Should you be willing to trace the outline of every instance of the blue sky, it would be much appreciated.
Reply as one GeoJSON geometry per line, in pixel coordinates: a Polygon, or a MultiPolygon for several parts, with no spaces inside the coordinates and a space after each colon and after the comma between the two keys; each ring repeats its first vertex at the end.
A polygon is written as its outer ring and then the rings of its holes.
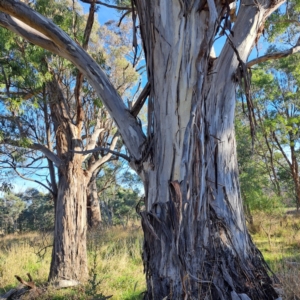
{"type": "MultiPolygon", "coordinates": [[[[102,25],[106,22],[113,19],[114,20],[119,19],[120,17],[120,13],[119,13],[115,10],[114,9],[103,6],[98,6],[97,14],[99,23],[102,25]]],[[[83,8],[85,13],[88,13],[90,5],[85,3],[80,2],[80,3],[83,8]]]]}

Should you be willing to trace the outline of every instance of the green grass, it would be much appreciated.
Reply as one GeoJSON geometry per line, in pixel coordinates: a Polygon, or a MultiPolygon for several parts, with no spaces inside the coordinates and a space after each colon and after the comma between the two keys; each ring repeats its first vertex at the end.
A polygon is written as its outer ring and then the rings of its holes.
{"type": "MultiPolygon", "coordinates": [[[[88,299],[89,295],[91,299],[97,295],[106,295],[104,296],[114,295],[111,299],[120,300],[135,300],[142,299],[142,294],[145,290],[145,279],[143,273],[143,266],[141,258],[142,241],[143,241],[141,230],[134,227],[124,229],[121,227],[115,227],[108,230],[91,232],[88,237],[88,253],[90,276],[89,284],[74,289],[56,290],[49,290],[41,299],[88,299]]],[[[47,236],[43,239],[39,234],[35,233],[18,236],[7,236],[0,240],[0,295],[19,284],[13,275],[18,275],[26,280],[26,273],[31,273],[38,287],[46,283],[50,265],[51,252],[51,248],[47,248],[45,255],[41,258],[36,255],[39,249],[51,242],[51,237],[47,236]]]]}
{"type": "MultiPolygon", "coordinates": [[[[137,300],[141,299],[146,288],[141,255],[143,239],[141,228],[131,227],[124,229],[120,227],[114,227],[107,230],[90,232],[88,236],[88,253],[90,276],[89,283],[85,286],[62,290],[50,290],[40,299],[84,299],[101,299],[100,295],[114,295],[111,299],[120,300],[137,300]]],[[[265,259],[271,268],[280,279],[284,287],[287,299],[296,295],[300,298],[300,284],[298,287],[298,279],[300,275],[300,214],[288,215],[284,212],[270,215],[258,212],[254,213],[254,225],[249,227],[254,241],[263,254],[265,259]]],[[[32,275],[37,285],[41,286],[46,283],[49,270],[51,254],[51,248],[47,248],[47,251],[43,257],[38,257],[36,254],[40,248],[50,243],[52,237],[48,236],[43,237],[35,232],[19,236],[10,236],[0,239],[0,295],[19,284],[13,275],[19,275],[25,279],[28,272],[32,275]]]]}
{"type": "Polygon", "coordinates": [[[250,226],[250,233],[252,230],[252,237],[256,245],[262,253],[266,261],[281,283],[281,287],[284,291],[284,295],[283,299],[300,299],[300,286],[299,282],[300,274],[300,213],[288,214],[284,211],[280,213],[266,214],[259,212],[254,213],[254,226],[250,226]]]}

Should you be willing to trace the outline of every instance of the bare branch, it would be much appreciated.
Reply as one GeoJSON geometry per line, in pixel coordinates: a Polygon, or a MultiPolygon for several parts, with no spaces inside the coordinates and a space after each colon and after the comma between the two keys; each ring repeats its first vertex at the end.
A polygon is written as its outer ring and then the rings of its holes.
{"type": "Polygon", "coordinates": [[[151,87],[150,82],[148,82],[139,96],[137,100],[134,104],[130,112],[134,117],[138,117],[137,116],[142,108],[146,100],[150,93],[151,87]]]}
{"type": "Polygon", "coordinates": [[[61,163],[61,161],[59,157],[47,148],[41,144],[34,143],[28,147],[34,150],[38,150],[45,154],[46,157],[53,162],[56,166],[56,167],[60,167],[61,163]]]}
{"type": "Polygon", "coordinates": [[[86,150],[90,150],[95,148],[97,141],[98,138],[101,132],[102,132],[106,129],[102,128],[101,127],[101,112],[100,109],[97,118],[97,122],[95,126],[94,131],[89,139],[89,141],[87,145],[86,150]]]}
{"type": "Polygon", "coordinates": [[[291,168],[292,168],[292,164],[289,159],[287,155],[286,154],[286,153],[282,147],[282,146],[277,137],[275,133],[276,132],[272,132],[272,137],[274,138],[275,142],[278,147],[278,148],[284,157],[286,161],[290,167],[291,168]]]}
{"type": "Polygon", "coordinates": [[[72,152],[80,154],[89,154],[100,151],[106,151],[117,156],[122,158],[128,161],[129,162],[131,161],[129,157],[127,155],[120,153],[116,151],[114,151],[104,147],[97,147],[91,150],[81,151],[70,151],[72,152]]]}
{"type": "Polygon", "coordinates": [[[15,277],[19,282],[28,287],[30,288],[28,289],[36,289],[36,285],[35,284],[32,280],[32,278],[30,274],[28,272],[27,275],[30,281],[28,282],[25,281],[20,277],[16,275],[15,276],[15,277]]]}
{"type": "MultiPolygon", "coordinates": [[[[61,165],[61,161],[58,156],[51,151],[49,149],[42,145],[37,143],[33,143],[28,145],[27,144],[27,148],[40,151],[50,160],[58,167],[61,165]]],[[[20,142],[20,141],[8,139],[2,139],[4,140],[0,141],[0,144],[6,144],[17,147],[23,147],[20,142]]]]}
{"type": "Polygon", "coordinates": [[[109,81],[105,74],[96,62],[76,43],[63,31],[51,21],[39,14],[23,3],[16,0],[0,0],[0,9],[13,17],[6,16],[2,14],[0,17],[6,20],[0,22],[1,25],[17,33],[31,42],[57,54],[71,61],[88,79],[91,84],[102,100],[117,126],[130,153],[135,160],[140,160],[142,156],[142,151],[146,138],[138,122],[130,113],[115,89],[109,81]],[[24,30],[24,26],[20,26],[22,22],[30,26],[31,30],[24,30]],[[16,18],[20,21],[16,22],[12,17],[16,18]]]}
{"type": "Polygon", "coordinates": [[[127,15],[131,13],[131,10],[129,10],[125,12],[121,17],[119,21],[117,26],[120,27],[121,24],[123,20],[127,15]]]}
{"type": "Polygon", "coordinates": [[[55,43],[48,38],[43,34],[15,18],[10,16],[9,15],[4,13],[0,13],[0,25],[5,28],[23,37],[28,40],[28,41],[41,47],[54,53],[59,54],[59,49],[55,44],[55,43]]]}
{"type": "Polygon", "coordinates": [[[109,152],[114,150],[115,149],[117,142],[119,138],[119,134],[116,134],[113,139],[110,146],[109,150],[110,150],[107,154],[100,159],[94,162],[89,169],[90,172],[93,173],[97,170],[112,157],[113,153],[109,152]]]}
{"type": "Polygon", "coordinates": [[[18,176],[25,180],[29,181],[34,182],[42,186],[48,190],[53,196],[56,196],[54,192],[47,186],[41,182],[37,180],[26,177],[18,171],[16,166],[13,164],[7,161],[6,163],[10,165],[13,170],[15,171],[18,176]]]}
{"type": "Polygon", "coordinates": [[[257,58],[250,61],[246,64],[248,68],[249,68],[257,64],[270,60],[278,59],[289,56],[289,55],[294,54],[300,51],[300,48],[299,41],[298,41],[296,46],[293,47],[287,50],[279,52],[271,53],[265,55],[257,58]]]}
{"type": "Polygon", "coordinates": [[[91,0],[79,0],[82,2],[90,4],[94,3],[98,4],[111,8],[122,10],[131,10],[131,7],[121,6],[112,5],[98,0],[97,1],[91,0]]]}

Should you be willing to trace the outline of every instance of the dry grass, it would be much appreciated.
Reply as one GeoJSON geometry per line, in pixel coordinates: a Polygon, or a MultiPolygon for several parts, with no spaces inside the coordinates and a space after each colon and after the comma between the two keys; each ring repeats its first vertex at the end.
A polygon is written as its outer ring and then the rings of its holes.
{"type": "Polygon", "coordinates": [[[252,236],[257,246],[262,252],[269,265],[279,279],[281,283],[280,289],[283,290],[283,299],[291,300],[294,299],[300,299],[300,228],[300,214],[281,212],[270,214],[265,214],[260,212],[254,213],[254,226],[249,230],[252,230],[252,236]]]}
{"type": "Polygon", "coordinates": [[[40,237],[38,233],[27,233],[21,236],[9,235],[0,240],[0,289],[5,290],[16,285],[18,282],[13,275],[24,275],[28,272],[35,278],[37,283],[46,282],[49,270],[50,262],[50,250],[46,255],[44,260],[40,260],[35,253],[36,251],[35,243],[40,237]]]}
{"type": "MultiPolygon", "coordinates": [[[[91,292],[108,296],[113,295],[112,299],[134,300],[143,298],[141,294],[145,289],[145,282],[141,257],[142,239],[141,229],[134,225],[124,229],[120,227],[114,227],[109,230],[90,232],[88,239],[88,250],[90,269],[91,282],[86,286],[82,286],[75,289],[55,291],[50,289],[41,299],[90,299],[91,292]]],[[[254,241],[281,282],[284,293],[283,299],[300,299],[300,215],[287,213],[271,214],[255,213],[254,224],[251,229],[254,241]]],[[[27,272],[31,273],[38,285],[46,284],[50,264],[51,248],[48,249],[42,260],[36,254],[38,249],[52,240],[50,236],[43,237],[37,233],[29,233],[19,236],[11,235],[0,239],[0,295],[18,284],[13,275],[25,276],[27,272]]]]}
{"type": "Polygon", "coordinates": [[[291,262],[283,260],[282,263],[278,264],[277,273],[278,274],[276,274],[280,281],[282,285],[283,293],[283,299],[287,299],[289,300],[296,299],[300,299],[300,284],[299,280],[300,276],[300,263],[291,262]]]}
{"type": "MultiPolygon", "coordinates": [[[[91,274],[91,280],[94,276],[94,282],[90,282],[86,287],[81,287],[71,290],[64,290],[58,291],[50,290],[41,299],[88,299],[87,294],[94,294],[113,295],[113,299],[141,299],[141,294],[145,289],[145,282],[141,258],[142,236],[141,230],[135,227],[124,229],[121,227],[115,227],[109,230],[103,232],[99,231],[90,233],[88,239],[88,252],[91,274]]],[[[31,233],[18,236],[13,235],[0,239],[0,294],[16,286],[18,282],[13,275],[18,275],[25,278],[28,271],[31,274],[38,286],[46,283],[50,265],[51,251],[50,247],[42,258],[36,255],[40,248],[51,241],[51,237],[47,236],[42,238],[40,234],[36,233],[31,233]]]]}

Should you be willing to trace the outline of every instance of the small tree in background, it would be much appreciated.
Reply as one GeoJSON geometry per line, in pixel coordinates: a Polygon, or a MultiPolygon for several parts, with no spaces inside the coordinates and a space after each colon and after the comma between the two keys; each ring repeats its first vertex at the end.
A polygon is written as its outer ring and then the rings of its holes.
{"type": "Polygon", "coordinates": [[[257,119],[260,127],[261,132],[268,146],[273,149],[269,156],[277,165],[275,177],[278,176],[280,180],[284,182],[288,172],[290,178],[288,182],[293,181],[293,186],[292,193],[288,193],[295,199],[295,202],[299,210],[300,192],[299,167],[298,161],[299,157],[300,119],[300,106],[298,89],[300,82],[299,54],[290,57],[281,59],[261,65],[258,69],[253,71],[253,86],[255,90],[254,94],[257,119]]]}
{"type": "Polygon", "coordinates": [[[19,226],[20,225],[19,218],[21,214],[25,207],[25,203],[16,195],[9,193],[0,198],[0,222],[1,230],[3,234],[7,234],[11,233],[18,232],[19,226]]]}

